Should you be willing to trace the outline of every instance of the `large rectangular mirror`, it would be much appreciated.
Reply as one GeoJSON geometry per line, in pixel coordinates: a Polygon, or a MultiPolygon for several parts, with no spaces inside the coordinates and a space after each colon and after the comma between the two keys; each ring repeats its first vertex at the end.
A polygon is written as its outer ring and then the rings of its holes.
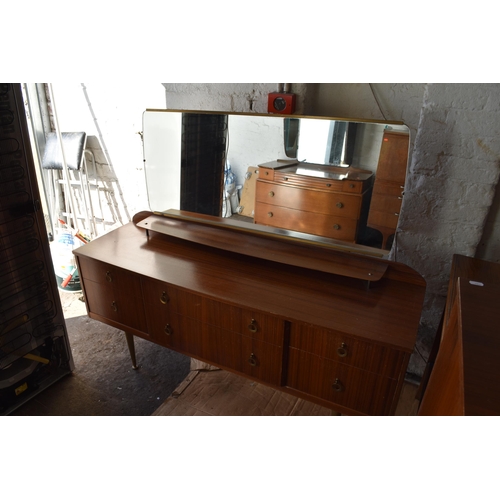
{"type": "Polygon", "coordinates": [[[145,110],[143,117],[143,130],[145,173],[151,211],[160,213],[173,209],[218,216],[228,216],[224,204],[224,171],[229,165],[238,185],[242,187],[252,174],[256,178],[252,188],[254,207],[252,212],[242,215],[241,210],[234,210],[228,215],[248,221],[255,228],[270,226],[286,231],[290,235],[299,234],[388,250],[396,230],[403,193],[408,161],[409,129],[401,122],[350,121],[337,118],[161,110],[145,110]]]}

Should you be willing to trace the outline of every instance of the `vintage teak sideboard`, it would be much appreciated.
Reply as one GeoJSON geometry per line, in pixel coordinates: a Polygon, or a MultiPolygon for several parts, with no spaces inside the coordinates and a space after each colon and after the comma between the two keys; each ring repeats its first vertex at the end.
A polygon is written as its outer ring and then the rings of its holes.
{"type": "Polygon", "coordinates": [[[179,352],[345,414],[354,415],[390,415],[395,411],[410,356],[414,348],[425,289],[424,279],[407,266],[374,256],[375,250],[369,248],[364,255],[353,245],[287,237],[287,232],[269,228],[254,230],[254,225],[222,218],[169,210],[163,215],[141,212],[133,221],[75,250],[89,317],[125,331],[134,364],[133,336],[138,336],[179,352]]]}

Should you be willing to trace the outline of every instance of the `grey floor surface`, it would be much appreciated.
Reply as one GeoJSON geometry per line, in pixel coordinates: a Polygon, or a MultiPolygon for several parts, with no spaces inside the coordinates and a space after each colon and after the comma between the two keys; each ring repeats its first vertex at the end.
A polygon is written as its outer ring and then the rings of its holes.
{"type": "Polygon", "coordinates": [[[61,291],[60,294],[66,321],[68,335],[75,366],[73,373],[64,377],[12,412],[11,416],[149,416],[163,403],[190,371],[190,358],[174,352],[142,339],[136,337],[135,342],[138,370],[133,369],[124,333],[95,320],[88,318],[81,292],[70,293],[61,291]]]}

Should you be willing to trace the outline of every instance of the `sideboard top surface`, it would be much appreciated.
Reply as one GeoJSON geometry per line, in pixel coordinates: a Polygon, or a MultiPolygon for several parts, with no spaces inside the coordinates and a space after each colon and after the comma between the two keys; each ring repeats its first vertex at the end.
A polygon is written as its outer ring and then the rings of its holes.
{"type": "Polygon", "coordinates": [[[402,265],[391,263],[384,277],[367,287],[367,281],[267,260],[266,255],[260,257],[245,255],[226,249],[208,246],[172,236],[150,232],[149,237],[145,231],[131,222],[98,238],[74,251],[77,256],[90,258],[212,298],[275,315],[287,320],[298,321],[331,329],[379,343],[392,345],[411,353],[415,341],[425,290],[424,281],[415,279],[414,272],[409,272],[406,281],[402,265]]]}

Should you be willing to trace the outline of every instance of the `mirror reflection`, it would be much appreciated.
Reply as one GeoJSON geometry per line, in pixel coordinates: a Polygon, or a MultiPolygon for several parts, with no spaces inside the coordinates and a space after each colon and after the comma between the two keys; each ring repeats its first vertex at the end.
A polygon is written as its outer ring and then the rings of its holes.
{"type": "Polygon", "coordinates": [[[150,207],[155,213],[175,209],[205,214],[237,218],[254,224],[256,228],[264,226],[388,250],[392,244],[401,205],[408,161],[409,131],[402,123],[378,123],[313,117],[153,110],[147,110],[143,116],[144,161],[150,207]]]}

